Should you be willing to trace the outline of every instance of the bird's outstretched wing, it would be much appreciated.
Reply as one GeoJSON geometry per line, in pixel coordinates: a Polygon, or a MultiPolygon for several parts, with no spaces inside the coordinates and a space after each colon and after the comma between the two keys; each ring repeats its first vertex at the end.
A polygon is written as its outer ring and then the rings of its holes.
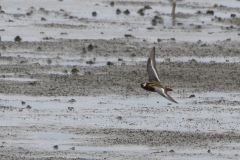
{"type": "Polygon", "coordinates": [[[147,63],[147,70],[149,77],[149,81],[154,80],[159,81],[160,83],[160,81],[156,67],[155,52],[155,47],[153,47],[152,52],[151,50],[150,56],[147,63]]]}
{"type": "Polygon", "coordinates": [[[154,87],[156,86],[153,87],[156,92],[157,92],[162,96],[171,101],[175,103],[177,103],[171,96],[167,94],[167,92],[164,88],[154,87]]]}

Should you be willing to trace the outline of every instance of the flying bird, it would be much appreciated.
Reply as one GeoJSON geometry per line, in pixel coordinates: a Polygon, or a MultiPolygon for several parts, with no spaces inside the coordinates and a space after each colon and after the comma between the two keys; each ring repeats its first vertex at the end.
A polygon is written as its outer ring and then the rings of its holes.
{"type": "Polygon", "coordinates": [[[173,90],[167,87],[162,85],[160,81],[158,73],[156,68],[155,51],[155,47],[153,47],[152,52],[151,50],[150,56],[147,62],[147,70],[149,77],[149,81],[145,83],[143,83],[138,87],[141,88],[142,88],[148,91],[157,92],[162,96],[167,99],[175,103],[177,103],[171,96],[167,94],[168,91],[172,91],[173,90]]]}

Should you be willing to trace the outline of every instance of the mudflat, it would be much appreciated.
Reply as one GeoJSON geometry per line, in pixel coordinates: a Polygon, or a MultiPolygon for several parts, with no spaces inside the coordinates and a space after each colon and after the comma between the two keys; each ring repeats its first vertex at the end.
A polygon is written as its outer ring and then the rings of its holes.
{"type": "Polygon", "coordinates": [[[239,159],[240,119],[240,69],[239,12],[240,2],[232,0],[227,3],[223,1],[177,1],[176,14],[171,16],[172,6],[169,1],[144,1],[140,0],[132,1],[73,1],[59,0],[54,1],[20,0],[17,5],[12,0],[1,3],[0,24],[0,120],[1,124],[0,141],[0,159],[176,159],[239,159]],[[174,104],[155,93],[148,92],[137,87],[148,80],[148,75],[146,69],[147,61],[152,47],[156,47],[156,54],[157,68],[162,84],[173,89],[169,94],[180,104],[174,104]]]}

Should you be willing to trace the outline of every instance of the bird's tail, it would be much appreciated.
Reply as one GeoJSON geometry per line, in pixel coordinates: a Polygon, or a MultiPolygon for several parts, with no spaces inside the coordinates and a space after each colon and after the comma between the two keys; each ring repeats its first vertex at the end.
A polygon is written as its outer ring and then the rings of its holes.
{"type": "Polygon", "coordinates": [[[167,87],[165,87],[163,88],[167,91],[173,91],[173,90],[167,87]]]}

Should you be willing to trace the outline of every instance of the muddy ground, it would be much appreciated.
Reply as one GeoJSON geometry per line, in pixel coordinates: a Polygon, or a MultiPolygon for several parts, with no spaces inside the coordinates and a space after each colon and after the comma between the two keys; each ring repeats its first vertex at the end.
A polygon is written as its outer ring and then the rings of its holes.
{"type": "Polygon", "coordinates": [[[0,159],[239,159],[240,119],[240,69],[239,12],[240,2],[231,0],[227,3],[223,1],[178,1],[175,17],[171,15],[171,3],[167,1],[117,1],[113,4],[108,1],[33,1],[22,1],[16,5],[12,1],[5,1],[1,4],[0,33],[1,38],[0,47],[0,129],[0,159]],[[152,47],[156,47],[157,68],[163,84],[173,89],[169,94],[179,103],[174,104],[155,93],[147,92],[137,87],[147,81],[146,62],[152,47]],[[145,8],[142,15],[136,12],[148,4],[152,9],[145,8]],[[214,15],[205,14],[209,10],[214,10],[214,15]],[[153,22],[154,16],[158,16],[157,23],[153,22]],[[127,8],[131,14],[123,13],[127,8]],[[15,36],[20,36],[21,40],[15,40],[15,36]],[[98,12],[96,16],[91,15],[94,11],[98,12]],[[121,13],[116,13],[117,9],[121,9],[121,13]],[[236,18],[230,15],[236,13],[236,18]]]}

